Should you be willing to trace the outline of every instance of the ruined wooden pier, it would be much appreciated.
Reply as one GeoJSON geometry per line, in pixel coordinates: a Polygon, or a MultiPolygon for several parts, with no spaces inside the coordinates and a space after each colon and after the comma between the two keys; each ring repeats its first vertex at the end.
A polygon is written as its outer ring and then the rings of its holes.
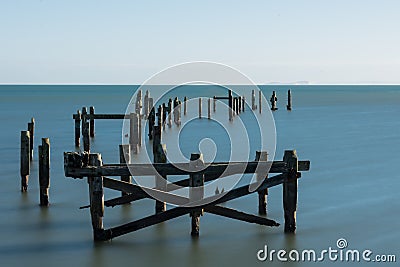
{"type": "MultiPolygon", "coordinates": [[[[266,218],[248,214],[217,205],[255,192],[262,193],[268,188],[276,185],[283,184],[283,193],[285,228],[285,232],[294,232],[296,228],[296,221],[295,216],[297,204],[297,179],[301,177],[301,171],[309,171],[310,161],[298,161],[296,151],[285,151],[284,160],[271,162],[258,160],[251,162],[226,162],[204,163],[201,154],[192,154],[190,163],[119,164],[103,164],[101,154],[81,154],[74,152],[64,152],[64,165],[66,177],[81,178],[87,177],[89,185],[90,203],[94,240],[99,241],[104,241],[187,214],[192,216],[192,229],[191,234],[196,237],[199,233],[200,217],[203,212],[207,212],[218,215],[247,222],[270,226],[280,226],[277,222],[266,218]],[[180,206],[166,210],[164,206],[156,211],[156,214],[118,226],[107,229],[103,228],[104,207],[124,204],[146,198],[155,199],[153,193],[159,195],[168,203],[178,204],[180,206]],[[252,184],[232,189],[226,193],[204,198],[197,188],[208,182],[239,173],[255,173],[263,178],[252,184]],[[138,185],[108,177],[111,176],[131,176],[131,172],[137,176],[152,176],[157,177],[161,176],[166,178],[170,175],[185,175],[190,177],[173,183],[166,183],[162,189],[159,185],[154,188],[143,188],[138,185]],[[182,186],[188,187],[197,195],[198,205],[194,206],[187,206],[191,199],[170,193],[182,186]],[[104,187],[130,194],[109,200],[104,201],[104,187]],[[267,177],[267,173],[279,174],[272,177],[267,177]],[[248,189],[252,187],[257,189],[252,192],[248,189]],[[206,165],[205,170],[199,167],[206,165]]],[[[260,202],[260,209],[265,209],[266,202],[260,202]]]]}

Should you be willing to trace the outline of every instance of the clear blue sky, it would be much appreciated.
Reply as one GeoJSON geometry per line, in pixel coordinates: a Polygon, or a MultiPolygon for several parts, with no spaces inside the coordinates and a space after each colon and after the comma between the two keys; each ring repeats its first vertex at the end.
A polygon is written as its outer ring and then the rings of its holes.
{"type": "Polygon", "coordinates": [[[137,84],[164,68],[177,63],[199,60],[214,61],[230,65],[242,71],[258,83],[273,81],[287,82],[305,80],[317,83],[400,83],[400,1],[396,0],[328,0],[224,1],[201,1],[63,0],[0,0],[0,83],[88,83],[137,84]]]}

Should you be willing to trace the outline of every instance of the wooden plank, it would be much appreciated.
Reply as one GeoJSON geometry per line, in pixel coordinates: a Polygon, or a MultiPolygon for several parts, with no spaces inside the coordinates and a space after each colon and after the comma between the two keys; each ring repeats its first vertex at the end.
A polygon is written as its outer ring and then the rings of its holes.
{"type": "MultiPolygon", "coordinates": [[[[153,164],[127,164],[129,165],[111,164],[105,165],[98,167],[91,166],[78,168],[70,167],[66,166],[65,173],[67,177],[74,177],[79,178],[90,175],[113,176],[133,175],[138,176],[151,176],[160,173],[164,175],[189,175],[191,172],[189,168],[189,163],[155,163],[153,164]]],[[[255,172],[268,174],[266,170],[269,168],[269,173],[282,173],[287,171],[286,165],[283,161],[277,162],[263,162],[259,163],[255,162],[235,162],[229,163],[225,162],[215,163],[205,163],[209,166],[203,171],[206,177],[209,176],[217,178],[220,177],[224,177],[235,174],[248,173],[255,173],[255,172]]]]}
{"type": "Polygon", "coordinates": [[[204,209],[205,211],[206,212],[221,216],[230,218],[256,224],[268,226],[279,226],[280,224],[272,220],[265,218],[242,212],[232,209],[226,207],[216,206],[209,206],[204,209]]]}
{"type": "Polygon", "coordinates": [[[161,199],[161,198],[170,203],[175,203],[178,205],[184,205],[188,203],[189,199],[184,197],[155,189],[132,184],[125,182],[120,181],[106,177],[103,177],[103,181],[104,187],[133,194],[140,196],[156,199],[156,198],[161,199]]]}

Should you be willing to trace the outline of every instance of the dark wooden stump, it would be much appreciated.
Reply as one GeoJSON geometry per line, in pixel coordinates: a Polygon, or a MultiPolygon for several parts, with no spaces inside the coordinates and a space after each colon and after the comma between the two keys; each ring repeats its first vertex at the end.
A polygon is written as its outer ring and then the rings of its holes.
{"type": "Polygon", "coordinates": [[[287,110],[290,111],[292,110],[292,106],[291,95],[291,90],[288,90],[288,99],[287,110]]]}
{"type": "Polygon", "coordinates": [[[208,98],[208,119],[211,119],[211,98],[208,98]]]}
{"type": "Polygon", "coordinates": [[[29,178],[30,172],[30,132],[28,131],[21,131],[21,137],[20,158],[20,165],[21,185],[21,192],[26,192],[28,187],[29,178]]]}
{"type": "Polygon", "coordinates": [[[74,121],[75,119],[75,147],[79,148],[80,146],[80,136],[81,114],[79,110],[78,110],[76,115],[75,116],[74,121]]]}
{"type": "Polygon", "coordinates": [[[202,98],[200,97],[198,98],[198,102],[199,108],[198,106],[199,112],[199,119],[203,118],[202,117],[202,98]]]}
{"type": "Polygon", "coordinates": [[[138,114],[135,113],[131,113],[130,116],[130,132],[129,141],[131,148],[131,149],[134,154],[137,154],[139,150],[139,141],[140,143],[139,136],[139,118],[138,114]]]}
{"type": "Polygon", "coordinates": [[[285,150],[283,161],[288,165],[289,171],[285,180],[283,184],[283,203],[284,209],[285,227],[284,231],[287,233],[294,233],[296,229],[296,221],[297,199],[297,189],[298,185],[297,178],[298,164],[298,160],[296,150],[285,150]]]}
{"type": "MultiPolygon", "coordinates": [[[[154,159],[154,163],[165,163],[167,162],[166,151],[166,144],[162,144],[158,143],[154,150],[155,151],[153,155],[154,159]]],[[[155,188],[161,191],[166,192],[167,188],[167,176],[161,173],[157,175],[155,175],[155,188]]],[[[155,210],[156,214],[162,212],[166,210],[166,203],[162,201],[156,200],[155,206],[155,210]]]]}
{"type": "Polygon", "coordinates": [[[274,90],[270,99],[271,106],[271,110],[274,111],[278,109],[276,105],[276,103],[278,99],[277,98],[276,93],[274,90]]]}
{"type": "Polygon", "coordinates": [[[260,89],[259,94],[259,112],[261,115],[262,111],[262,93],[260,89]]]}
{"type": "MultiPolygon", "coordinates": [[[[191,202],[199,201],[204,198],[204,173],[194,173],[190,174],[189,185],[190,186],[189,191],[189,197],[191,202]]],[[[190,211],[191,223],[191,236],[195,237],[199,236],[200,224],[200,216],[203,215],[203,209],[197,209],[191,212],[190,211]]],[[[189,167],[191,171],[197,171],[203,169],[204,167],[203,155],[196,153],[192,153],[190,159],[189,167]]]]}
{"type": "Polygon", "coordinates": [[[30,133],[30,159],[32,162],[34,151],[34,135],[35,123],[35,119],[33,118],[31,118],[31,122],[28,123],[28,130],[30,133]]]}
{"type": "Polygon", "coordinates": [[[90,137],[92,137],[92,139],[95,135],[95,119],[93,117],[95,113],[95,110],[93,106],[92,105],[89,109],[91,117],[90,118],[90,137]]]}
{"type": "MultiPolygon", "coordinates": [[[[128,144],[124,145],[119,145],[119,149],[120,161],[121,164],[129,164],[130,162],[130,156],[131,146],[128,144]]],[[[131,176],[121,176],[121,181],[127,182],[128,183],[132,183],[131,178],[131,176]]],[[[121,195],[123,196],[128,195],[128,193],[122,191],[121,195]]]]}
{"type": "Polygon", "coordinates": [[[50,142],[49,138],[42,138],[42,145],[39,146],[39,175],[40,197],[40,206],[48,206],[49,204],[49,198],[50,176],[50,142]]]}
{"type": "MultiPolygon", "coordinates": [[[[267,215],[267,203],[268,189],[266,189],[264,190],[258,191],[258,213],[261,215],[267,215]]],[[[267,151],[256,151],[256,156],[255,160],[258,161],[268,161],[268,155],[267,151]]],[[[257,174],[257,181],[261,183],[263,181],[269,177],[262,174],[257,174]]]]}
{"type": "MultiPolygon", "coordinates": [[[[97,241],[104,241],[104,229],[103,225],[104,207],[103,179],[100,175],[99,177],[88,177],[89,188],[90,200],[90,209],[92,224],[94,240],[97,241]]],[[[89,154],[89,164],[92,166],[102,166],[102,159],[100,154],[89,154]]]]}
{"type": "Polygon", "coordinates": [[[185,95],[184,100],[184,114],[186,117],[187,113],[187,98],[185,95]]]}

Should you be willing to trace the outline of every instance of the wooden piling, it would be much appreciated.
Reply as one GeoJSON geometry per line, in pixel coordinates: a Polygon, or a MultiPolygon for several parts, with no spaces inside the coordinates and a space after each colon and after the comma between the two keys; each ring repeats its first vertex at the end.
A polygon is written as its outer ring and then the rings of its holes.
{"type": "MultiPolygon", "coordinates": [[[[92,139],[95,135],[95,120],[92,116],[90,119],[90,137],[92,137],[92,139]]],[[[94,115],[95,114],[95,110],[93,106],[92,105],[89,109],[90,115],[94,115]]]]}
{"type": "Polygon", "coordinates": [[[233,90],[228,90],[228,98],[229,114],[229,121],[232,121],[233,119],[233,112],[234,114],[233,107],[232,91],[233,90]]]}
{"type": "Polygon", "coordinates": [[[173,109],[172,104],[172,100],[173,99],[169,98],[167,109],[168,113],[168,127],[171,128],[172,126],[172,113],[173,109]]]}
{"type": "Polygon", "coordinates": [[[132,152],[135,154],[137,154],[139,149],[139,141],[140,143],[139,136],[139,117],[137,113],[130,113],[130,131],[129,142],[131,146],[132,152]]]}
{"type": "Polygon", "coordinates": [[[200,97],[198,98],[199,108],[199,119],[203,118],[202,117],[202,98],[200,97]]]}
{"type": "Polygon", "coordinates": [[[143,114],[143,115],[146,120],[149,114],[149,110],[151,109],[151,106],[149,104],[149,100],[150,94],[148,90],[147,89],[144,97],[143,114]]]}
{"type": "Polygon", "coordinates": [[[277,99],[276,93],[274,90],[270,99],[271,106],[271,110],[274,111],[278,109],[276,105],[277,99]]]}
{"type": "Polygon", "coordinates": [[[82,131],[83,143],[84,151],[89,153],[90,151],[90,146],[89,129],[89,122],[85,121],[82,121],[82,131]]]}
{"type": "Polygon", "coordinates": [[[49,138],[42,138],[42,143],[39,147],[39,175],[40,197],[40,206],[48,206],[49,204],[49,198],[50,176],[50,142],[49,138]]]}
{"type": "Polygon", "coordinates": [[[32,121],[28,123],[28,130],[30,133],[30,159],[32,162],[34,150],[34,134],[35,124],[35,120],[32,116],[31,120],[32,121]]]}
{"type": "Polygon", "coordinates": [[[84,107],[82,109],[82,117],[81,115],[82,121],[82,135],[84,151],[88,152],[89,154],[90,150],[90,145],[89,130],[90,126],[88,121],[87,120],[87,109],[88,108],[84,107]]]}
{"type": "Polygon", "coordinates": [[[290,111],[292,110],[291,94],[291,90],[288,90],[288,99],[287,110],[290,111]]]}
{"type": "MultiPolygon", "coordinates": [[[[259,191],[258,192],[258,213],[261,215],[267,215],[267,205],[268,187],[267,189],[259,191]]],[[[256,156],[255,160],[258,161],[268,161],[268,155],[267,151],[256,151],[256,156]]],[[[258,183],[259,181],[260,183],[266,179],[267,179],[268,176],[262,176],[261,174],[257,174],[256,178],[258,183]]]]}
{"type": "Polygon", "coordinates": [[[78,109],[75,119],[75,147],[79,148],[80,146],[80,131],[81,119],[81,115],[79,110],[78,109]]]}
{"type": "Polygon", "coordinates": [[[298,160],[296,150],[286,150],[284,154],[283,161],[286,163],[289,170],[283,184],[283,202],[284,212],[285,226],[284,231],[287,233],[294,233],[296,229],[296,220],[297,198],[297,191],[298,185],[297,178],[298,164],[298,160]]]}
{"type": "MultiPolygon", "coordinates": [[[[120,161],[121,164],[129,164],[130,162],[130,154],[131,148],[130,144],[127,144],[123,145],[119,145],[119,149],[120,161]]],[[[126,176],[121,176],[121,181],[129,183],[132,183],[130,174],[126,176]]],[[[128,193],[122,191],[121,193],[121,197],[122,196],[128,195],[128,193]]]]}
{"type": "Polygon", "coordinates": [[[139,89],[136,96],[135,109],[135,113],[139,115],[140,118],[142,106],[142,91],[140,90],[139,89]]]}
{"type": "Polygon", "coordinates": [[[163,103],[162,106],[162,122],[163,130],[165,130],[165,127],[167,115],[167,108],[165,103],[163,103]]]}
{"type": "Polygon", "coordinates": [[[256,104],[255,103],[256,99],[255,94],[255,90],[252,90],[251,103],[252,110],[256,110],[257,108],[256,104]]]}
{"type": "Polygon", "coordinates": [[[156,149],[161,142],[162,138],[162,127],[160,125],[156,125],[155,127],[154,125],[153,136],[153,155],[157,153],[156,149]]]}
{"type": "MultiPolygon", "coordinates": [[[[89,188],[90,200],[90,209],[92,224],[94,240],[97,241],[104,241],[104,228],[103,224],[104,208],[104,204],[103,181],[103,176],[99,176],[97,177],[88,177],[89,188]]],[[[92,166],[102,166],[102,159],[100,154],[89,154],[89,164],[92,166]]]]}
{"type": "Polygon", "coordinates": [[[211,98],[208,98],[208,119],[211,119],[211,98]]]}
{"type": "Polygon", "coordinates": [[[240,95],[238,98],[238,113],[241,113],[242,111],[242,98],[240,95]]]}
{"type": "MultiPolygon", "coordinates": [[[[160,144],[159,142],[155,148],[153,156],[154,156],[154,163],[165,163],[167,162],[166,151],[166,145],[164,144],[160,144]]],[[[167,188],[167,176],[161,173],[156,175],[155,176],[155,188],[163,192],[166,192],[167,188]]],[[[158,200],[156,200],[155,207],[155,212],[156,214],[162,212],[166,210],[166,203],[158,200]]]]}
{"type": "Polygon", "coordinates": [[[242,112],[246,111],[245,110],[245,106],[246,104],[245,100],[245,96],[242,96],[242,112]]]}
{"type": "Polygon", "coordinates": [[[186,117],[187,111],[187,98],[185,95],[184,100],[184,114],[186,117]]]}
{"type": "Polygon", "coordinates": [[[181,122],[181,100],[180,102],[177,96],[174,100],[173,111],[174,119],[174,123],[178,126],[180,126],[181,122]]]}
{"type": "Polygon", "coordinates": [[[215,114],[216,110],[216,103],[217,99],[215,98],[213,98],[213,111],[215,114]]]}
{"type": "MultiPolygon", "coordinates": [[[[198,172],[190,174],[189,183],[190,188],[189,189],[189,197],[191,202],[200,201],[204,196],[204,173],[198,172]]],[[[198,209],[190,212],[191,222],[191,236],[195,237],[199,236],[200,224],[200,216],[203,215],[203,209],[198,209]]],[[[203,155],[196,153],[192,153],[190,159],[189,167],[191,171],[197,171],[203,169],[204,167],[203,155]]]]}
{"type": "Polygon", "coordinates": [[[148,116],[148,127],[149,125],[148,132],[149,140],[152,140],[153,138],[153,131],[155,123],[155,109],[153,106],[148,116]]]}
{"type": "Polygon", "coordinates": [[[21,135],[20,160],[20,165],[21,185],[21,192],[25,192],[27,191],[30,172],[30,132],[28,131],[21,131],[21,135]]]}
{"type": "Polygon", "coordinates": [[[260,89],[259,91],[259,112],[261,115],[262,111],[262,93],[260,89]]]}

